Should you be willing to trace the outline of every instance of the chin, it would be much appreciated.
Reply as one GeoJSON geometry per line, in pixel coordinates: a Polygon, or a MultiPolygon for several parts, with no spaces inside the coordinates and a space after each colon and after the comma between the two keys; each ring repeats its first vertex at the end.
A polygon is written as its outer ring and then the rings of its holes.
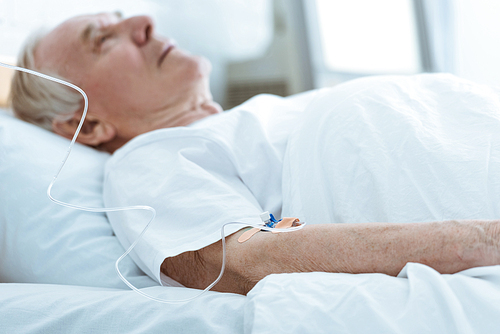
{"type": "Polygon", "coordinates": [[[183,87],[188,90],[194,89],[199,90],[201,86],[207,86],[212,68],[212,66],[209,60],[203,56],[193,55],[183,51],[183,56],[176,59],[176,62],[169,63],[170,70],[170,74],[175,73],[173,77],[177,78],[176,82],[178,87],[183,87]]]}
{"type": "Polygon", "coordinates": [[[210,61],[206,58],[202,56],[198,56],[200,65],[199,64],[200,70],[200,72],[206,76],[207,77],[209,76],[212,70],[212,65],[210,61]]]}
{"type": "Polygon", "coordinates": [[[189,67],[188,73],[184,72],[186,76],[195,81],[204,80],[208,80],[211,72],[212,68],[211,62],[206,58],[202,56],[193,56],[192,61],[189,67]]]}

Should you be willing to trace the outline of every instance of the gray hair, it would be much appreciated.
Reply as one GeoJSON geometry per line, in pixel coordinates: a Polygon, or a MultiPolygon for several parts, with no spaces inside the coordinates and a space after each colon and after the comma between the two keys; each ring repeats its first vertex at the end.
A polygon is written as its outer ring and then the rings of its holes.
{"type": "MultiPolygon", "coordinates": [[[[77,110],[82,108],[83,102],[82,96],[76,91],[60,84],[26,73],[19,71],[15,71],[11,85],[10,96],[13,112],[18,118],[46,129],[52,132],[52,121],[57,118],[62,120],[71,118],[77,110]]],[[[56,73],[51,73],[35,66],[34,53],[37,46],[41,40],[47,33],[45,30],[31,35],[27,40],[19,55],[17,62],[19,67],[22,67],[36,71],[64,80],[66,80],[56,73]]]]}

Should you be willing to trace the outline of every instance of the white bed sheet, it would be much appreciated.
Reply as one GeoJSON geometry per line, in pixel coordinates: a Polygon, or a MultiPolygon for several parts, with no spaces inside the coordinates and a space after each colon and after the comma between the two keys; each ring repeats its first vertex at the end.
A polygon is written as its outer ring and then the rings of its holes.
{"type": "MultiPolygon", "coordinates": [[[[34,284],[10,284],[0,284],[0,333],[7,333],[170,333],[209,333],[226,334],[243,333],[243,315],[245,296],[210,292],[187,304],[162,304],[151,301],[129,290],[62,285],[34,284]]],[[[182,299],[191,296],[193,291],[185,288],[163,287],[145,287],[144,292],[162,298],[182,299]]]]}

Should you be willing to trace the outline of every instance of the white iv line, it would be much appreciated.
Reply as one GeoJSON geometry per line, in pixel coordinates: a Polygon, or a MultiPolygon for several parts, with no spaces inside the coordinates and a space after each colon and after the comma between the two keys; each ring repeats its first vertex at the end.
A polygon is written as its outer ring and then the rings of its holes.
{"type": "MultiPolygon", "coordinates": [[[[53,186],[68,159],[75,142],[82,127],[88,110],[88,98],[86,94],[82,89],[75,85],[66,81],[43,74],[36,71],[7,64],[0,62],[0,66],[34,75],[66,86],[76,90],[84,97],[84,107],[81,119],[77,128],[73,136],[65,156],[57,172],[48,187],[47,191],[47,195],[51,201],[59,205],[73,209],[92,212],[101,213],[131,210],[145,210],[151,212],[151,218],[137,238],[121,256],[115,261],[115,268],[118,275],[125,284],[134,291],[147,298],[162,303],[184,303],[199,297],[218,283],[222,277],[225,268],[226,258],[226,250],[224,229],[226,225],[237,224],[249,226],[249,223],[232,222],[224,224],[221,228],[221,236],[223,252],[222,264],[220,273],[215,281],[198,294],[190,298],[179,300],[168,300],[154,297],[143,292],[137,288],[124,277],[119,269],[119,264],[134,248],[143,236],[155,219],[156,213],[155,209],[149,206],[136,206],[103,208],[93,208],[80,206],[60,201],[52,197],[51,192],[53,186]]],[[[292,232],[301,229],[305,224],[285,229],[275,229],[264,226],[253,226],[263,230],[279,232],[292,232]]]]}

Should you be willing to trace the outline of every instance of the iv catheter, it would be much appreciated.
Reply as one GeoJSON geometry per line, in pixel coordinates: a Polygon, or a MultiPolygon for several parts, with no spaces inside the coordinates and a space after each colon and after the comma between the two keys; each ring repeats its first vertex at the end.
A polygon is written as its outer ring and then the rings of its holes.
{"type": "MultiPolygon", "coordinates": [[[[221,228],[222,254],[223,259],[220,273],[215,281],[195,296],[186,299],[178,300],[168,300],[155,297],[147,294],[137,288],[124,277],[119,268],[120,263],[134,248],[149,228],[156,216],[156,210],[149,206],[142,205],[122,207],[98,208],[85,207],[68,203],[55,199],[51,194],[52,187],[57,179],[70,155],[72,149],[80,132],[86,117],[88,109],[88,98],[86,94],[80,87],[68,82],[36,71],[7,64],[0,62],[0,66],[34,75],[69,87],[79,92],[82,96],[84,100],[84,106],[82,116],[77,128],[72,138],[66,153],[57,171],[47,189],[47,195],[51,201],[59,205],[73,209],[78,210],[91,212],[102,213],[131,210],[145,210],[151,212],[151,217],[142,231],[136,239],[122,255],[115,261],[115,270],[122,281],[131,289],[137,293],[149,299],[162,303],[184,303],[196,299],[216,285],[221,279],[224,272],[226,260],[226,254],[225,235],[224,230],[226,225],[237,224],[248,226],[248,223],[234,222],[225,223],[221,228]]],[[[292,232],[300,229],[304,227],[305,223],[277,230],[263,219],[264,224],[253,227],[263,231],[284,232],[292,232]]]]}

